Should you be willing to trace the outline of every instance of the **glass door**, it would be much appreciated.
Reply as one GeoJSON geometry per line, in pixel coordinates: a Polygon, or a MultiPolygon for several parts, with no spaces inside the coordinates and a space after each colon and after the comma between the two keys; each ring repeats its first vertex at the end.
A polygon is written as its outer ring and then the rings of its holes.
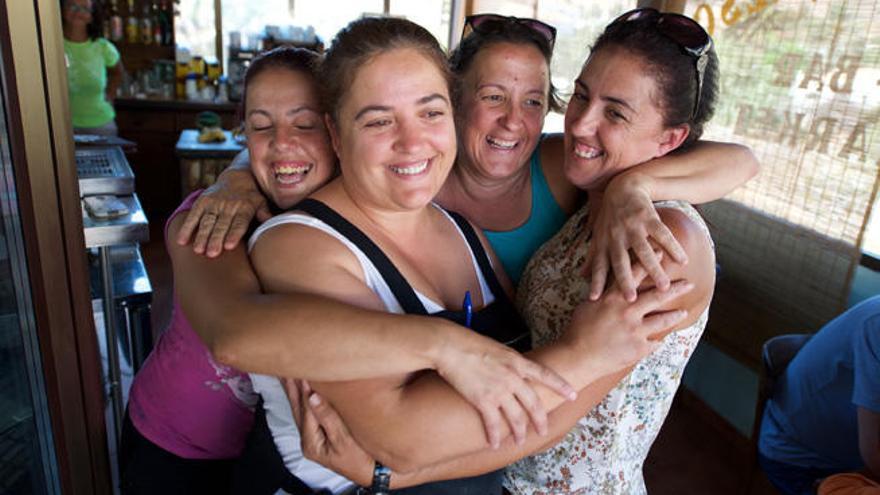
{"type": "MultiPolygon", "coordinates": [[[[0,313],[0,495],[54,494],[60,491],[52,434],[38,342],[22,233],[7,121],[9,115],[5,103],[0,101],[0,313]]],[[[0,92],[6,93],[1,79],[0,92]]]]}

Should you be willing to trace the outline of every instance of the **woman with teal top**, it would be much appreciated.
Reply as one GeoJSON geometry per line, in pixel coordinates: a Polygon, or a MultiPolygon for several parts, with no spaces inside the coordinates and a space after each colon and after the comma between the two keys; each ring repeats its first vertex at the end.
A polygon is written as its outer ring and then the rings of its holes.
{"type": "Polygon", "coordinates": [[[539,145],[529,159],[528,171],[531,179],[530,191],[532,204],[538,206],[531,209],[528,219],[517,228],[510,230],[497,230],[483,229],[487,238],[497,252],[500,260],[510,278],[515,281],[519,280],[527,262],[535,251],[558,230],[569,216],[556,201],[541,167],[539,145]]]}
{"type": "Polygon", "coordinates": [[[119,52],[111,42],[100,36],[101,23],[95,6],[91,0],[62,0],[62,17],[65,58],[68,76],[69,101],[73,127],[75,132],[85,134],[116,135],[115,113],[112,103],[122,79],[123,70],[119,52]]]}
{"type": "MultiPolygon", "coordinates": [[[[463,38],[450,57],[450,65],[456,76],[456,88],[459,152],[455,167],[436,200],[445,207],[461,213],[483,229],[510,277],[516,284],[532,253],[561,228],[566,219],[585,202],[585,196],[563,174],[563,142],[561,134],[541,135],[547,111],[564,108],[549,75],[556,29],[538,20],[481,14],[467,17],[463,38]]],[[[594,219],[598,238],[617,242],[593,246],[594,265],[593,273],[595,299],[600,295],[605,279],[604,272],[609,256],[613,261],[616,277],[630,300],[635,298],[635,286],[629,273],[628,247],[633,249],[658,286],[668,287],[669,281],[645,239],[652,236],[678,261],[685,255],[652,207],[651,200],[682,199],[697,203],[716,199],[754,175],[758,164],[747,148],[733,144],[704,142],[687,153],[655,160],[617,178],[603,215],[594,219]],[[623,228],[633,221],[638,220],[631,234],[623,228]],[[721,165],[710,172],[709,165],[721,165]],[[615,247],[612,253],[605,254],[609,247],[615,247]]]]}
{"type": "MultiPolygon", "coordinates": [[[[563,108],[551,82],[549,69],[556,29],[538,20],[483,14],[467,17],[464,37],[449,59],[455,77],[456,123],[459,147],[455,165],[435,201],[444,207],[462,214],[484,230],[506,273],[515,284],[533,252],[551,237],[584,201],[586,196],[566,179],[563,172],[563,143],[561,134],[542,135],[545,114],[563,108]]],[[[668,287],[669,281],[648,243],[648,237],[656,241],[677,261],[685,259],[683,250],[655,212],[651,201],[682,199],[695,203],[717,199],[755,175],[758,165],[749,149],[738,144],[701,142],[682,153],[653,160],[616,177],[608,186],[601,215],[591,221],[596,239],[591,245],[592,299],[598,298],[605,284],[607,270],[613,265],[615,275],[629,300],[635,299],[635,285],[631,276],[628,251],[632,249],[659,287],[668,287]]],[[[265,203],[245,168],[226,171],[216,187],[202,195],[180,232],[177,242],[186,243],[196,231],[194,249],[213,257],[237,244],[245,230],[228,226],[245,225],[265,203]],[[204,212],[215,212],[220,218],[199,222],[204,212]]]]}

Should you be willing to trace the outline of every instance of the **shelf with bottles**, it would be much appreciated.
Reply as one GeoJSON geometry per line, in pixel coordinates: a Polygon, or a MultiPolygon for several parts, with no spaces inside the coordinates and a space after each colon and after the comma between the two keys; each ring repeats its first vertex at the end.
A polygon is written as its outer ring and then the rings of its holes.
{"type": "Polygon", "coordinates": [[[175,52],[175,46],[155,45],[132,44],[122,41],[124,42],[115,42],[115,44],[120,53],[124,55],[133,51],[137,51],[143,54],[144,57],[150,58],[173,59],[175,52]]]}
{"type": "Polygon", "coordinates": [[[102,0],[103,12],[102,26],[104,36],[121,47],[146,46],[174,46],[174,5],[180,0],[102,0]]]}

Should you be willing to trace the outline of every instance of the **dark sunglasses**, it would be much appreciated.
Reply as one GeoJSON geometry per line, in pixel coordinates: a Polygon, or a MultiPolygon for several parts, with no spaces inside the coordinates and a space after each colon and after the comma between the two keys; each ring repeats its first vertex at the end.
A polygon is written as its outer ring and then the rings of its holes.
{"type": "Polygon", "coordinates": [[[74,13],[91,13],[91,9],[72,3],[68,3],[65,7],[69,10],[74,13]]]}
{"type": "Polygon", "coordinates": [[[528,18],[521,18],[510,16],[504,16],[493,14],[477,14],[466,17],[461,39],[464,39],[474,31],[486,33],[510,23],[517,24],[524,26],[543,37],[549,44],[552,51],[556,37],[556,28],[539,20],[528,18]]]}
{"type": "Polygon", "coordinates": [[[699,23],[686,16],[673,13],[662,13],[652,8],[640,8],[624,13],[613,21],[610,26],[632,21],[654,22],[659,32],[674,42],[689,55],[695,57],[697,84],[697,90],[694,108],[691,115],[691,120],[695,117],[699,107],[704,76],[709,60],[709,53],[713,45],[712,39],[699,23]]]}

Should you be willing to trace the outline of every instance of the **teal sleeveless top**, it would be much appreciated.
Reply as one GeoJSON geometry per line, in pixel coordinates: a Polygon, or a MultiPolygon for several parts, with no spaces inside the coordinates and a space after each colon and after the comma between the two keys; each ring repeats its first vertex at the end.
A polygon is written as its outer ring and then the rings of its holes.
{"type": "Polygon", "coordinates": [[[540,161],[540,145],[537,146],[530,159],[531,189],[532,206],[529,218],[518,228],[507,231],[484,230],[485,235],[499,258],[502,265],[515,286],[518,282],[526,265],[534,252],[560,229],[567,219],[567,215],[557,203],[543,173],[540,161]]]}

